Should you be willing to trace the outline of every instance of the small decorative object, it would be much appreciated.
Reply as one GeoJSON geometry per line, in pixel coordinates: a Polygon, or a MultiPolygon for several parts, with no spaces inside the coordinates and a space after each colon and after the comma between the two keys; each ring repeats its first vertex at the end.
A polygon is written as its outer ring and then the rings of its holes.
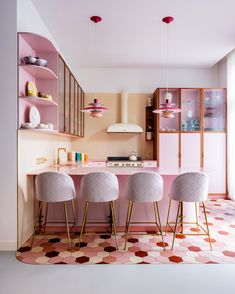
{"type": "Polygon", "coordinates": [[[52,96],[48,94],[44,94],[40,92],[38,92],[38,97],[50,100],[53,100],[52,96]]]}
{"type": "Polygon", "coordinates": [[[31,56],[27,56],[23,57],[23,62],[24,60],[25,64],[37,65],[39,66],[46,67],[48,63],[48,61],[44,59],[38,57],[34,57],[30,55],[31,56]]]}
{"type": "Polygon", "coordinates": [[[147,98],[147,106],[152,106],[152,97],[148,97],[150,98],[147,98]]]}
{"type": "MultiPolygon", "coordinates": [[[[172,92],[171,94],[168,90],[168,26],[167,27],[167,32],[166,45],[167,49],[166,64],[166,70],[167,82],[166,80],[167,88],[166,93],[164,99],[165,97],[165,103],[162,103],[159,108],[154,110],[153,113],[161,113],[163,118],[172,118],[174,117],[174,113],[180,112],[182,110],[178,108],[177,108],[175,104],[171,103],[172,101],[172,92]]],[[[173,17],[169,16],[162,18],[162,22],[163,22],[168,25],[175,19],[173,17]]]]}
{"type": "Polygon", "coordinates": [[[23,57],[24,62],[26,63],[24,64],[35,64],[36,60],[37,62],[38,57],[34,57],[30,55],[31,56],[27,56],[23,57]]]}
{"type": "Polygon", "coordinates": [[[35,84],[33,83],[35,82],[30,81],[29,83],[28,81],[27,88],[27,96],[37,96],[37,89],[35,84]]]}
{"type": "Polygon", "coordinates": [[[134,161],[136,161],[137,160],[137,156],[135,152],[136,151],[131,151],[129,154],[129,160],[134,161]]]}
{"type": "Polygon", "coordinates": [[[23,123],[21,126],[21,128],[26,129],[34,129],[35,127],[36,126],[31,123],[23,123]]]}
{"type": "Polygon", "coordinates": [[[37,58],[35,62],[35,65],[42,66],[42,67],[46,67],[48,63],[48,61],[44,59],[38,58],[37,58]]]}
{"type": "Polygon", "coordinates": [[[86,112],[90,113],[91,118],[92,117],[99,118],[103,116],[103,112],[109,109],[106,109],[108,108],[102,106],[100,102],[95,97],[94,102],[93,102],[89,104],[90,106],[86,107],[80,111],[82,112],[86,112]]]}
{"type": "Polygon", "coordinates": [[[36,127],[37,126],[40,124],[40,114],[36,106],[32,106],[30,109],[29,113],[29,117],[30,123],[36,127]]]}
{"type": "Polygon", "coordinates": [[[188,118],[192,118],[193,116],[193,114],[192,110],[188,110],[187,115],[188,118]]]}

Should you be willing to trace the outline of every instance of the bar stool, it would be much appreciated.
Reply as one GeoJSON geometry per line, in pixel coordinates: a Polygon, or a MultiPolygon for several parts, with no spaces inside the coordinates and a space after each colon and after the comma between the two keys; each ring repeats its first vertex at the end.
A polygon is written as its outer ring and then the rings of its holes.
{"type": "MultiPolygon", "coordinates": [[[[109,202],[111,215],[112,225],[112,229],[114,233],[115,237],[116,247],[118,249],[117,233],[116,224],[116,220],[114,202],[119,196],[119,190],[118,181],[117,177],[113,174],[109,172],[93,172],[84,176],[81,181],[80,196],[86,201],[83,216],[81,229],[79,241],[78,246],[79,248],[81,242],[83,233],[87,224],[94,224],[98,222],[87,222],[88,210],[89,203],[105,202],[109,202]]],[[[106,221],[102,223],[107,223],[106,221]]]]}
{"type": "Polygon", "coordinates": [[[67,206],[67,202],[71,200],[74,221],[73,225],[76,231],[76,216],[74,204],[74,199],[76,198],[76,194],[74,184],[72,178],[68,175],[63,173],[55,172],[46,172],[38,175],[35,180],[36,188],[36,197],[39,202],[39,206],[35,222],[33,235],[32,239],[31,246],[32,247],[34,239],[35,233],[36,235],[38,221],[43,208],[43,205],[46,204],[46,207],[44,223],[44,233],[45,231],[47,222],[47,218],[49,203],[63,202],[64,206],[64,210],[66,226],[67,230],[68,242],[69,247],[71,250],[71,242],[69,225],[68,221],[67,206]]]}
{"type": "Polygon", "coordinates": [[[126,197],[129,201],[126,221],[125,234],[125,244],[124,249],[126,250],[127,245],[127,241],[130,227],[130,224],[145,223],[152,223],[156,224],[161,236],[163,245],[165,251],[165,245],[161,226],[161,222],[159,210],[158,203],[163,197],[163,181],[162,177],[158,174],[153,172],[140,172],[134,174],[130,176],[128,180],[126,193],[126,197]],[[131,222],[131,218],[133,210],[134,204],[136,202],[153,202],[154,213],[155,217],[155,222],[131,222]]]}
{"type": "Polygon", "coordinates": [[[209,241],[210,245],[210,249],[212,250],[211,238],[208,224],[206,211],[204,201],[208,198],[208,194],[209,178],[207,174],[200,172],[191,172],[189,173],[185,173],[176,177],[173,182],[171,186],[171,190],[169,195],[170,199],[169,204],[167,216],[166,232],[168,225],[173,232],[172,251],[174,247],[174,243],[177,230],[177,225],[180,224],[182,229],[181,233],[177,233],[177,234],[190,235],[204,235],[208,236],[209,241]],[[196,222],[183,222],[183,202],[191,202],[195,203],[195,210],[196,222]],[[172,200],[178,201],[177,216],[174,224],[174,230],[171,226],[172,222],[169,222],[170,211],[171,205],[172,200]],[[197,204],[201,202],[202,204],[206,226],[206,230],[199,224],[197,204]],[[198,233],[196,234],[191,234],[183,233],[183,224],[196,224],[198,233]],[[199,226],[204,233],[199,234],[199,226]]]}

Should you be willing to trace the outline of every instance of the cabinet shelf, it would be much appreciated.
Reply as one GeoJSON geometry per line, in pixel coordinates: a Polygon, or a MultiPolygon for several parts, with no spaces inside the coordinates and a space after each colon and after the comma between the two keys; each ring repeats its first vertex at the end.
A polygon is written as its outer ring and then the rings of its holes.
{"type": "Polygon", "coordinates": [[[44,98],[39,97],[35,96],[23,96],[19,97],[20,99],[25,101],[28,102],[32,103],[36,106],[46,106],[57,107],[58,105],[59,104],[55,102],[55,101],[44,98]]]}
{"type": "Polygon", "coordinates": [[[160,129],[159,133],[179,133],[179,131],[161,131],[160,129]]]}
{"type": "Polygon", "coordinates": [[[27,133],[44,134],[60,136],[68,137],[73,138],[78,138],[78,136],[76,135],[65,133],[60,132],[55,130],[37,129],[25,129],[21,128],[17,130],[21,133],[27,133]]]}
{"type": "Polygon", "coordinates": [[[54,80],[58,79],[57,75],[50,69],[49,68],[35,65],[25,65],[23,64],[19,66],[37,79],[48,80],[54,80]]]}

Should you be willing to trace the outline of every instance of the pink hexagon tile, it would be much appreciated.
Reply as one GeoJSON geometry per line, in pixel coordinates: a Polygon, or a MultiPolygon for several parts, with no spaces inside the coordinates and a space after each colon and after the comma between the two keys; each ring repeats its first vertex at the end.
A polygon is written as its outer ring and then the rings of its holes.
{"type": "Polygon", "coordinates": [[[72,236],[73,248],[68,250],[67,236],[64,234],[36,235],[34,239],[33,247],[31,249],[31,240],[29,240],[17,251],[16,256],[18,260],[27,264],[77,264],[81,265],[94,264],[164,264],[201,263],[205,264],[224,263],[235,263],[235,202],[227,200],[219,200],[217,201],[208,201],[206,205],[208,213],[208,218],[211,236],[213,250],[211,251],[209,245],[209,238],[206,236],[197,236],[198,231],[196,227],[185,227],[184,232],[196,233],[196,236],[177,235],[175,241],[174,250],[170,250],[172,241],[172,233],[167,232],[166,236],[164,236],[164,243],[167,250],[164,250],[162,241],[160,237],[150,233],[141,235],[130,234],[128,238],[127,250],[124,250],[125,239],[122,233],[118,234],[119,251],[116,249],[114,236],[102,233],[101,235],[88,234],[84,236],[78,249],[79,236],[72,236]]]}

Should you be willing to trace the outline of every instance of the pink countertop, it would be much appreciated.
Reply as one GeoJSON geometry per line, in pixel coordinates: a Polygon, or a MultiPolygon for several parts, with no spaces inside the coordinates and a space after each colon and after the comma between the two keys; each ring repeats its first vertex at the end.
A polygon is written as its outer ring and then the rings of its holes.
{"type": "Polygon", "coordinates": [[[60,172],[65,173],[71,175],[76,175],[81,176],[91,172],[110,172],[115,174],[116,175],[131,175],[138,172],[142,172],[147,171],[154,172],[158,173],[162,175],[179,175],[186,172],[203,172],[210,173],[212,172],[204,169],[193,168],[189,168],[185,169],[186,168],[168,169],[152,167],[135,167],[131,168],[127,167],[94,167],[72,166],[48,166],[48,167],[29,172],[26,174],[29,176],[37,175],[43,172],[60,172]]]}

